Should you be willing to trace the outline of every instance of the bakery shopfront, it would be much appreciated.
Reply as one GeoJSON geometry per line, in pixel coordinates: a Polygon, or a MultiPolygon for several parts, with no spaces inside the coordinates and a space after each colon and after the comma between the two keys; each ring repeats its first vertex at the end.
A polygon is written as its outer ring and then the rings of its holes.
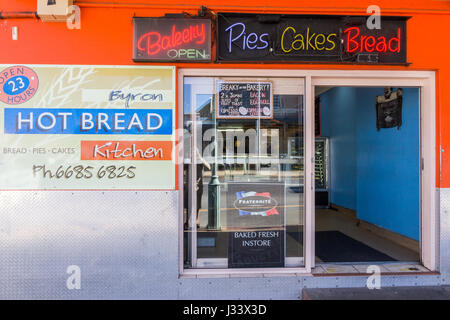
{"type": "Polygon", "coordinates": [[[385,17],[381,18],[382,29],[368,29],[367,17],[237,14],[218,13],[216,26],[217,42],[216,60],[224,67],[231,62],[241,63],[239,69],[179,69],[179,105],[183,107],[183,113],[178,120],[183,132],[183,165],[179,164],[179,180],[183,181],[179,224],[183,227],[183,273],[302,273],[353,273],[378,263],[384,268],[426,271],[421,261],[430,261],[428,253],[434,251],[433,244],[420,236],[427,230],[421,229],[421,188],[426,186],[420,167],[421,134],[426,133],[420,123],[420,92],[424,92],[424,81],[433,81],[430,73],[415,74],[425,78],[415,82],[408,78],[414,74],[377,71],[319,71],[247,69],[245,63],[257,61],[261,63],[339,63],[353,65],[407,65],[407,17],[385,17]]]}
{"type": "MultiPolygon", "coordinates": [[[[298,299],[303,288],[366,287],[369,276],[380,273],[382,286],[446,285],[450,266],[446,238],[450,174],[447,169],[448,132],[443,124],[448,116],[445,107],[450,97],[445,87],[450,71],[437,30],[444,30],[449,12],[441,2],[426,10],[422,4],[410,9],[382,9],[381,17],[367,13],[364,5],[343,5],[312,9],[282,1],[288,7],[270,7],[263,12],[256,2],[248,11],[233,0],[230,7],[191,5],[136,5],[127,1],[111,4],[94,1],[74,1],[81,11],[81,29],[67,30],[64,23],[50,23],[32,16],[21,20],[2,12],[4,29],[18,27],[18,38],[2,35],[9,50],[0,53],[0,100],[4,129],[1,135],[4,174],[0,179],[0,254],[7,256],[0,265],[8,271],[0,275],[0,297],[202,299],[298,299]],[[80,269],[82,290],[66,290],[66,281],[72,266],[80,269]],[[437,47],[423,46],[425,40],[437,47]],[[62,37],[50,39],[55,32],[62,37]]],[[[11,5],[10,12],[27,9],[11,5]]]]}

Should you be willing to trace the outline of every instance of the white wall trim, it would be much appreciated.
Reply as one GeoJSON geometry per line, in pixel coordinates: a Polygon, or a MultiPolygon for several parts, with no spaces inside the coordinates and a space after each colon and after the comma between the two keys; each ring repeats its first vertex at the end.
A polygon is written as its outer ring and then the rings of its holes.
{"type": "Polygon", "coordinates": [[[321,71],[319,76],[313,78],[313,86],[319,85],[324,86],[380,86],[384,87],[388,86],[399,87],[420,87],[420,132],[421,154],[424,166],[421,175],[421,229],[420,233],[421,237],[420,241],[421,245],[421,261],[424,266],[432,271],[437,271],[439,256],[437,249],[439,245],[437,239],[438,225],[436,199],[436,139],[435,135],[436,127],[436,120],[435,72],[429,71],[352,71],[348,72],[336,71],[330,71],[327,76],[321,71]]]}

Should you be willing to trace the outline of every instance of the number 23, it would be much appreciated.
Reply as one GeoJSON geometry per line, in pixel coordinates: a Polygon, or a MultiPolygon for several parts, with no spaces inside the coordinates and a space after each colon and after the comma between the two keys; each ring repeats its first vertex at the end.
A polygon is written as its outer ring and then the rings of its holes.
{"type": "Polygon", "coordinates": [[[23,89],[25,85],[23,82],[22,78],[17,78],[15,82],[11,80],[7,83],[10,84],[12,88],[11,92],[14,92],[20,89],[23,89]],[[16,82],[19,82],[18,84],[18,88],[16,88],[16,82]]]}

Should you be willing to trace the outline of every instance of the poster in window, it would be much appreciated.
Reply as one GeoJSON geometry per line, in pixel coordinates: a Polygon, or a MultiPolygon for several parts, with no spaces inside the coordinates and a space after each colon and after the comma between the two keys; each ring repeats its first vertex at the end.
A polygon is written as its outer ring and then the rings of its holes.
{"type": "Polygon", "coordinates": [[[285,185],[282,183],[269,183],[265,182],[255,183],[245,183],[237,182],[228,184],[227,203],[228,257],[228,268],[284,267],[285,251],[285,185]]]}
{"type": "Polygon", "coordinates": [[[259,81],[238,82],[232,81],[225,81],[219,80],[217,83],[217,119],[273,119],[273,101],[272,82],[268,81],[263,82],[259,81]]]}

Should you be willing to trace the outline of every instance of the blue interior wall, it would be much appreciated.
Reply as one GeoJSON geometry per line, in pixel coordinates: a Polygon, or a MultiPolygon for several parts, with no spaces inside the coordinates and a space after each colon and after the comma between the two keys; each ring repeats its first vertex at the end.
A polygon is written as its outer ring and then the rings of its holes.
{"type": "Polygon", "coordinates": [[[357,218],[417,240],[419,239],[420,205],[419,148],[420,137],[419,128],[419,89],[406,87],[403,91],[403,123],[400,129],[394,128],[376,130],[376,121],[375,97],[384,93],[383,88],[366,88],[336,87],[322,94],[322,135],[330,137],[330,184],[331,202],[357,211],[357,218]]]}
{"type": "Polygon", "coordinates": [[[356,112],[357,100],[356,91],[350,87],[334,88],[321,95],[321,132],[322,136],[330,138],[330,191],[330,201],[335,204],[349,209],[356,210],[356,112]]]}

